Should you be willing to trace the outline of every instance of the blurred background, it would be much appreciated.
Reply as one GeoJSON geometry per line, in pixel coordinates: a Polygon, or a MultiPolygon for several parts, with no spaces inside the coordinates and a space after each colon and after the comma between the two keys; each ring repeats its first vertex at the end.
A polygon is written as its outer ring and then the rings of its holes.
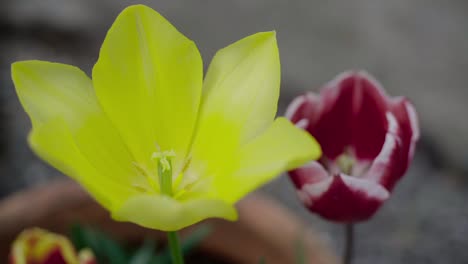
{"type": "MultiPolygon", "coordinates": [[[[391,1],[377,0],[330,1],[306,0],[234,0],[230,1],[210,0],[125,1],[107,0],[0,0],[0,197],[4,197],[14,192],[32,185],[44,184],[62,175],[35,157],[27,145],[26,136],[30,128],[29,120],[19,104],[10,76],[10,64],[16,60],[37,59],[73,64],[89,73],[97,58],[100,45],[108,28],[116,16],[125,6],[135,3],[143,3],[153,7],[168,19],[182,32],[197,43],[206,67],[217,49],[221,48],[245,36],[259,31],[276,30],[281,54],[282,66],[282,89],[279,114],[282,114],[289,101],[306,90],[317,90],[337,74],[348,69],[366,69],[380,81],[391,95],[405,95],[413,101],[420,116],[422,135],[415,160],[406,176],[399,184],[391,198],[371,221],[357,226],[357,263],[468,263],[468,2],[464,0],[395,0],[391,1]]],[[[342,228],[322,220],[306,211],[296,198],[293,188],[286,177],[280,177],[262,189],[292,209],[320,233],[325,240],[340,253],[342,246],[342,228]]]]}

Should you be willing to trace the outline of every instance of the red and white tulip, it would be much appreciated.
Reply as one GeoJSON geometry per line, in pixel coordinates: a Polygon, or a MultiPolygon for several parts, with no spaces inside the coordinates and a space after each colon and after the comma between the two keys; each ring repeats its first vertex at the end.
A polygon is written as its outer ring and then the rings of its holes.
{"type": "Polygon", "coordinates": [[[413,157],[416,143],[419,137],[419,128],[417,114],[411,102],[403,97],[388,97],[381,85],[365,72],[345,72],[326,85],[319,94],[309,93],[298,97],[289,105],[286,115],[293,123],[307,131],[316,138],[322,147],[323,155],[321,159],[289,172],[290,177],[297,189],[299,196],[308,209],[329,220],[350,223],[369,219],[389,196],[395,185],[405,173],[413,157]]]}

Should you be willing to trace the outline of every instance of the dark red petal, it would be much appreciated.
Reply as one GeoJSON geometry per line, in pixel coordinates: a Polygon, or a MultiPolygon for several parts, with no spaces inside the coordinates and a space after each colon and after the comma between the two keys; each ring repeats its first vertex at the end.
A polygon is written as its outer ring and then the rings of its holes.
{"type": "Polygon", "coordinates": [[[377,156],[383,144],[387,127],[385,114],[388,109],[387,97],[380,85],[365,72],[347,72],[340,75],[324,87],[319,97],[312,95],[305,95],[296,99],[288,109],[287,115],[294,123],[303,122],[300,120],[307,120],[307,130],[320,142],[325,156],[332,160],[342,154],[347,146],[352,146],[358,159],[371,160],[377,156]]]}
{"type": "Polygon", "coordinates": [[[330,176],[326,170],[325,170],[321,164],[315,161],[311,161],[311,162],[301,167],[288,172],[290,178],[296,187],[296,188],[301,189],[303,185],[308,184],[315,183],[324,180],[330,176]]]}
{"type": "Polygon", "coordinates": [[[64,257],[60,248],[60,247],[57,246],[57,247],[53,249],[49,252],[47,257],[45,258],[43,262],[37,263],[40,264],[69,264],[64,258],[64,257]]]}
{"type": "Polygon", "coordinates": [[[380,152],[385,138],[387,127],[386,113],[388,108],[387,103],[388,98],[379,84],[371,77],[367,74],[363,72],[355,73],[352,77],[354,81],[354,112],[352,124],[352,146],[355,154],[358,159],[367,160],[373,160],[380,152]]]}
{"type": "Polygon", "coordinates": [[[409,166],[409,165],[413,158],[416,144],[419,139],[420,135],[419,124],[417,114],[413,106],[410,101],[403,97],[395,99],[391,105],[391,110],[396,118],[400,128],[399,133],[402,143],[402,160],[401,169],[399,173],[402,175],[405,173],[409,166]]]}
{"type": "Polygon", "coordinates": [[[318,115],[321,106],[320,99],[316,94],[308,93],[303,95],[296,97],[289,105],[286,111],[285,116],[287,118],[293,123],[303,128],[307,126],[310,122],[314,122],[314,118],[318,117],[318,115]],[[298,124],[303,122],[303,125],[298,124]]]}
{"type": "Polygon", "coordinates": [[[389,196],[389,192],[382,186],[374,182],[359,178],[341,174],[340,175],[331,177],[319,182],[304,185],[298,191],[299,196],[310,211],[314,212],[331,221],[344,222],[352,222],[363,221],[369,219],[389,196]]]}
{"type": "Polygon", "coordinates": [[[388,127],[388,131],[385,138],[385,141],[379,154],[373,161],[369,169],[363,177],[365,179],[375,182],[377,182],[383,186],[388,190],[391,191],[396,183],[401,177],[403,175],[401,172],[403,153],[405,151],[402,147],[402,141],[399,134],[400,128],[396,119],[391,112],[387,112],[388,127]]]}
{"type": "Polygon", "coordinates": [[[351,142],[352,137],[351,132],[352,128],[353,86],[354,82],[350,73],[340,75],[337,79],[326,85],[320,94],[320,104],[319,111],[316,116],[310,116],[307,129],[318,141],[321,145],[324,156],[333,160],[340,155],[351,142]]]}

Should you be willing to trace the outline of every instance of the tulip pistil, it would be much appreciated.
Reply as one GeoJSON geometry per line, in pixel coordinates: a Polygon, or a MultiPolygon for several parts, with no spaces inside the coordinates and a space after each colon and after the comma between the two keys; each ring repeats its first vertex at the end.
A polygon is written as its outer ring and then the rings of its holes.
{"type": "Polygon", "coordinates": [[[342,172],[346,174],[351,175],[353,168],[356,162],[355,158],[350,154],[350,153],[346,152],[342,154],[337,158],[336,162],[338,166],[341,171],[342,172]]]}
{"type": "Polygon", "coordinates": [[[175,156],[175,152],[172,150],[168,151],[158,151],[153,153],[151,159],[155,159],[157,162],[158,168],[159,182],[161,193],[169,196],[173,196],[172,185],[172,167],[171,158],[175,156]]]}

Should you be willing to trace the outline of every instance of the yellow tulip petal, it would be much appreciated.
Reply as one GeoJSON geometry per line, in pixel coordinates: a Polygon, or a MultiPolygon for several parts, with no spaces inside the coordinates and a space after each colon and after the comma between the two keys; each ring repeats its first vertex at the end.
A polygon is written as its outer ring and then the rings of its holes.
{"type": "Polygon", "coordinates": [[[137,178],[131,163],[132,159],[119,136],[99,107],[92,88],[91,80],[79,69],[68,65],[39,61],[24,61],[12,64],[12,75],[18,95],[23,106],[30,117],[33,127],[30,137],[30,144],[40,156],[51,163],[58,169],[81,182],[86,186],[91,179],[103,184],[113,182],[129,186],[137,178]]]}
{"type": "MultiPolygon", "coordinates": [[[[264,32],[249,36],[219,51],[215,56],[209,68],[204,84],[201,110],[198,129],[193,148],[193,154],[194,160],[209,161],[211,165],[220,166],[229,161],[234,151],[242,144],[247,142],[267,128],[273,120],[276,113],[280,82],[280,64],[275,32],[264,32]]],[[[207,165],[203,163],[200,167],[207,169],[207,165]]]]}
{"type": "Polygon", "coordinates": [[[184,36],[163,17],[155,11],[146,6],[138,5],[126,8],[118,17],[110,29],[102,45],[98,61],[93,70],[93,81],[100,104],[118,129],[137,160],[147,167],[152,153],[156,151],[155,143],[159,145],[162,150],[175,150],[176,156],[173,163],[177,170],[185,157],[193,132],[197,116],[201,93],[203,69],[202,61],[196,45],[184,36]]]}
{"type": "Polygon", "coordinates": [[[319,145],[314,138],[310,136],[307,132],[294,126],[291,122],[284,118],[278,118],[274,122],[263,134],[243,147],[238,154],[238,169],[231,177],[216,177],[217,183],[218,191],[226,202],[235,202],[250,192],[277,176],[283,172],[300,166],[311,160],[319,158],[321,154],[321,150],[319,145]]]}
{"type": "Polygon", "coordinates": [[[75,144],[70,131],[63,119],[56,118],[51,120],[44,124],[35,127],[29,136],[29,142],[33,150],[43,159],[54,167],[77,181],[102,205],[109,210],[119,205],[130,195],[134,194],[135,190],[112,180],[111,172],[103,175],[98,172],[81,153],[75,144]]]}
{"type": "Polygon", "coordinates": [[[93,81],[78,69],[67,65],[36,61],[15,63],[12,67],[13,79],[20,99],[33,124],[29,139],[31,147],[45,160],[83,185],[117,220],[132,222],[146,227],[168,231],[178,230],[207,218],[216,217],[235,220],[238,215],[232,204],[249,192],[283,171],[303,164],[319,155],[320,149],[310,135],[283,119],[273,122],[276,113],[280,81],[280,64],[275,32],[258,33],[243,39],[219,51],[210,66],[202,89],[203,67],[201,57],[195,44],[184,36],[156,11],[142,5],[135,5],[127,8],[119,15],[106,36],[93,71],[93,81]],[[172,185],[173,197],[159,194],[159,181],[172,185]],[[158,178],[169,176],[169,171],[184,176],[176,179],[158,178]]]}
{"type": "Polygon", "coordinates": [[[175,231],[198,222],[204,219],[213,217],[222,218],[233,221],[237,219],[237,213],[234,207],[220,200],[200,199],[193,199],[185,201],[178,201],[167,196],[143,195],[139,195],[131,198],[119,209],[112,212],[112,217],[116,220],[133,222],[145,227],[165,231],[175,231]]]}

